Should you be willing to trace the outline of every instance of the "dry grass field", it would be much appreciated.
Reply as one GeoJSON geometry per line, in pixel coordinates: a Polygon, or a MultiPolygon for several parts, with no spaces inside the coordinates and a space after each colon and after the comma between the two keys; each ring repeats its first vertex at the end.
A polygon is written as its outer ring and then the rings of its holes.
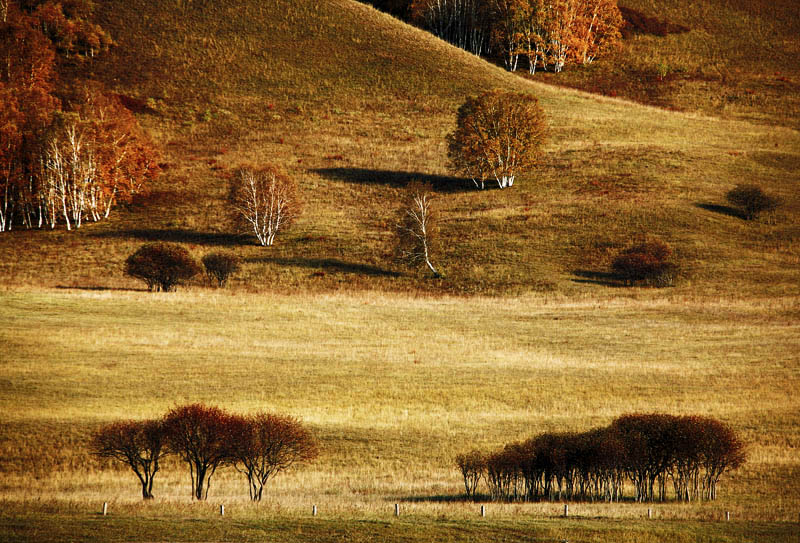
{"type": "MultiPolygon", "coordinates": [[[[797,404],[800,307],[793,302],[665,299],[644,293],[640,299],[533,297],[511,299],[428,297],[376,294],[345,294],[294,296],[195,292],[162,294],[14,290],[0,294],[7,324],[0,333],[9,361],[0,367],[0,407],[7,418],[0,437],[5,527],[36,540],[24,517],[29,507],[56,523],[65,518],[82,526],[106,500],[117,514],[113,522],[151,522],[173,516],[179,524],[199,516],[205,529],[214,531],[215,504],[226,503],[229,518],[258,524],[261,514],[306,523],[312,503],[318,506],[327,522],[392,521],[393,503],[402,503],[403,514],[419,519],[418,530],[433,520],[474,523],[478,505],[463,501],[463,486],[453,464],[454,455],[474,447],[488,449],[544,431],[581,430],[606,425],[616,416],[630,412],[702,413],[729,422],[748,444],[748,463],[724,482],[717,502],[688,504],[580,503],[571,506],[577,521],[591,519],[602,540],[613,535],[625,519],[638,522],[652,506],[658,521],[633,540],[658,540],[665,526],[692,534],[733,529],[716,526],[728,510],[739,523],[735,533],[743,536],[760,523],[770,523],[778,541],[796,528],[799,424],[797,404]],[[242,477],[230,469],[214,477],[208,504],[192,504],[185,467],[170,462],[155,482],[156,503],[143,505],[134,475],[99,464],[86,452],[87,435],[100,424],[123,418],[156,417],[177,404],[200,401],[243,413],[264,409],[299,416],[314,429],[324,448],[318,462],[274,480],[261,506],[250,506],[242,477]]],[[[509,529],[534,530],[531,519],[552,520],[561,510],[561,504],[489,504],[490,518],[509,529]]],[[[177,539],[195,539],[188,528],[177,539]]]]}
{"type": "Polygon", "coordinates": [[[137,116],[162,150],[162,173],[150,196],[78,231],[14,231],[0,236],[0,539],[8,541],[796,541],[800,532],[800,411],[796,395],[800,382],[800,145],[796,55],[798,16],[793,2],[697,2],[698,12],[687,13],[680,1],[630,2],[632,6],[693,28],[688,34],[634,37],[614,62],[533,81],[513,75],[352,0],[113,2],[98,3],[98,17],[118,45],[81,70],[149,106],[137,116]],[[588,430],[627,412],[711,415],[730,424],[748,444],[748,463],[723,481],[719,501],[693,504],[571,503],[572,518],[560,519],[564,504],[487,504],[487,518],[478,518],[478,504],[467,502],[452,457],[474,447],[489,449],[545,431],[588,430]],[[263,408],[297,416],[310,425],[323,445],[319,461],[270,482],[264,504],[250,505],[243,477],[230,469],[215,475],[207,503],[191,503],[187,470],[171,461],[156,478],[154,503],[142,504],[134,475],[89,457],[85,440],[98,425],[122,418],[154,417],[177,405],[198,400],[244,414],[263,408]],[[551,123],[552,136],[542,168],[509,190],[476,191],[448,174],[444,140],[465,97],[496,86],[538,95],[551,123]],[[297,177],[305,202],[305,216],[269,249],[231,230],[225,202],[229,172],[242,163],[275,162],[297,177]],[[154,294],[121,273],[126,256],[146,241],[175,241],[199,256],[225,248],[244,258],[244,267],[227,289],[213,289],[201,278],[176,293],[154,294]],[[392,215],[402,188],[412,179],[429,180],[436,187],[446,245],[439,259],[447,277],[432,281],[391,261],[392,215]],[[666,289],[622,288],[607,276],[613,253],[646,233],[671,243],[683,268],[676,286],[666,289]],[[756,183],[785,202],[772,218],[744,222],[724,201],[726,191],[741,182],[756,183]],[[654,99],[633,69],[620,81],[615,73],[635,63],[648,78],[664,64],[675,68],[654,99]],[[762,71],[732,44],[740,37],[750,44],[772,34],[762,71]],[[110,502],[110,516],[98,515],[102,502],[110,502]],[[603,96],[552,84],[603,92],[603,96]]]}

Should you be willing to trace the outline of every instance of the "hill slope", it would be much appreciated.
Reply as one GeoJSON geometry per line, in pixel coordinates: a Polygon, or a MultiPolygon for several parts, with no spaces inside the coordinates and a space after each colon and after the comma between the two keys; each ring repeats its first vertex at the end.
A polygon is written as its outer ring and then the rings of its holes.
{"type": "Polygon", "coordinates": [[[116,2],[99,5],[101,21],[119,46],[91,67],[92,75],[121,93],[145,101],[153,110],[139,117],[164,150],[164,172],[151,197],[105,223],[85,226],[80,232],[18,232],[0,237],[0,276],[5,284],[36,283],[82,287],[136,287],[120,273],[125,257],[146,239],[187,242],[197,256],[225,246],[246,258],[245,270],[234,282],[234,288],[373,289],[500,293],[540,290],[595,292],[608,284],[604,273],[614,252],[642,233],[660,235],[676,248],[686,271],[679,294],[730,293],[757,295],[798,294],[798,183],[800,167],[800,137],[796,131],[675,113],[525,81],[353,0],[252,2],[116,2]],[[443,136],[453,128],[455,110],[467,95],[495,87],[532,92],[542,99],[554,133],[545,166],[510,190],[472,191],[465,181],[448,178],[443,136]],[[250,238],[234,236],[226,217],[226,172],[241,163],[277,162],[300,179],[307,210],[296,228],[268,249],[255,246],[250,238]],[[431,181],[443,190],[439,200],[447,249],[440,257],[448,279],[432,282],[396,267],[390,258],[392,214],[401,187],[413,177],[431,181]],[[749,224],[722,207],[724,193],[738,182],[756,182],[787,201],[774,224],[749,224]]]}

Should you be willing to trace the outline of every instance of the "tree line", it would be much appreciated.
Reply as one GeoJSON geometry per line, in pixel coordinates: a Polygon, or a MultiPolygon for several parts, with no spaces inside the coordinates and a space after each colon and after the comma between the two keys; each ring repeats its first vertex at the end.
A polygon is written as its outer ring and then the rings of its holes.
{"type": "Polygon", "coordinates": [[[569,63],[588,64],[611,49],[619,42],[624,21],[616,0],[382,0],[373,3],[426,29],[441,39],[477,55],[488,55],[501,59],[507,70],[516,71],[521,58],[526,61],[530,74],[540,69],[558,72],[569,63]]]}
{"type": "Polygon", "coordinates": [[[673,498],[682,501],[713,500],[717,498],[719,480],[723,474],[739,467],[745,460],[744,445],[729,426],[712,418],[697,416],[676,416],[664,414],[628,414],[615,419],[610,426],[581,433],[545,433],[522,442],[511,443],[496,451],[485,453],[478,450],[456,456],[456,464],[462,475],[467,496],[476,497],[480,481],[485,481],[492,499],[527,501],[573,499],[616,501],[623,499],[627,482],[634,488],[633,498],[637,501],[666,501],[671,487],[673,498]]]}
{"type": "Polygon", "coordinates": [[[0,169],[0,232],[18,226],[29,228],[53,228],[63,223],[68,230],[79,228],[84,220],[98,221],[107,218],[116,204],[126,202],[144,191],[149,181],[158,174],[155,150],[130,111],[98,82],[79,80],[61,81],[58,76],[58,62],[82,64],[109,47],[112,40],[101,27],[91,22],[92,4],[87,0],[69,0],[58,2],[51,0],[1,0],[0,5],[0,169]]]}
{"type": "Polygon", "coordinates": [[[220,467],[231,466],[247,479],[250,499],[257,502],[262,499],[264,487],[271,478],[299,463],[312,460],[318,455],[317,442],[312,433],[298,420],[289,416],[261,412],[245,416],[230,413],[218,407],[198,403],[173,408],[160,419],[118,421],[101,427],[93,435],[88,448],[94,455],[124,464],[132,470],[140,482],[143,499],[153,499],[153,482],[165,455],[175,455],[189,467],[193,499],[203,500],[207,499],[211,478],[220,467]]]}

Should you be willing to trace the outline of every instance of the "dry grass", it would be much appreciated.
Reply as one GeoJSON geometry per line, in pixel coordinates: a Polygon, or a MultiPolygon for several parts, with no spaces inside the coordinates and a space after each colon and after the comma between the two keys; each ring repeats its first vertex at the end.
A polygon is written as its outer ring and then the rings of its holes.
{"type": "MultiPolygon", "coordinates": [[[[268,508],[299,515],[313,504],[345,516],[383,515],[394,502],[404,502],[409,510],[424,516],[468,517],[475,508],[450,501],[463,493],[451,458],[474,446],[489,448],[547,430],[582,430],[606,424],[625,412],[700,413],[729,421],[748,443],[750,462],[724,484],[722,500],[708,505],[659,504],[659,517],[679,519],[706,519],[727,508],[739,518],[755,521],[793,521],[800,496],[794,491],[799,465],[792,452],[800,439],[796,399],[799,326],[797,302],[774,300],[740,302],[658,298],[565,300],[559,297],[504,299],[413,298],[375,294],[306,296],[236,296],[214,292],[163,294],[12,291],[1,294],[8,321],[0,340],[7,348],[6,362],[0,368],[0,407],[8,419],[0,437],[3,477],[2,498],[18,502],[45,497],[59,501],[133,503],[139,500],[134,477],[125,471],[108,471],[87,458],[86,437],[96,425],[121,418],[158,416],[177,403],[202,401],[242,413],[264,409],[297,415],[313,427],[323,443],[323,456],[313,466],[279,478],[269,488],[268,508]]],[[[157,480],[156,495],[170,503],[188,503],[187,473],[172,463],[157,480]]],[[[246,505],[243,482],[235,472],[226,472],[212,483],[213,500],[246,505]]],[[[629,504],[582,504],[583,515],[613,518],[640,518],[643,508],[629,504]]],[[[495,514],[508,519],[519,513],[548,516],[552,504],[492,505],[495,514]]]]}

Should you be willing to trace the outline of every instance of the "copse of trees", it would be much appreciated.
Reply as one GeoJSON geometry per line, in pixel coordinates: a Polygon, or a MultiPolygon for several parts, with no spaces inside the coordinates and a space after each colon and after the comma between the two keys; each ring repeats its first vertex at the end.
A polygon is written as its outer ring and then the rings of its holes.
{"type": "Polygon", "coordinates": [[[233,414],[217,407],[196,403],[174,408],[160,419],[139,421],[119,421],[103,426],[94,433],[89,444],[91,453],[101,458],[107,458],[130,467],[140,480],[144,500],[153,498],[153,478],[159,470],[159,463],[166,455],[175,454],[189,466],[193,499],[207,500],[211,479],[218,469],[225,466],[233,466],[247,477],[250,497],[254,501],[261,501],[264,487],[270,478],[301,463],[313,460],[318,455],[319,449],[315,437],[299,420],[292,417],[262,412],[247,416],[233,414]]]}
{"type": "Polygon", "coordinates": [[[216,281],[219,287],[224,287],[230,277],[241,269],[241,260],[237,255],[226,252],[214,252],[203,256],[202,262],[208,277],[216,281]]]}
{"type": "Polygon", "coordinates": [[[624,483],[629,480],[634,488],[636,501],[663,501],[667,499],[669,485],[676,500],[687,501],[716,499],[719,481],[723,474],[739,467],[745,460],[744,445],[729,426],[711,418],[698,416],[675,416],[663,414],[633,414],[619,417],[608,427],[581,433],[545,433],[523,442],[509,444],[497,451],[484,455],[477,451],[457,457],[457,463],[464,479],[467,496],[475,495],[478,480],[484,479],[494,500],[534,500],[579,499],[617,501],[623,498],[624,483]]]}
{"type": "Polygon", "coordinates": [[[447,136],[448,154],[452,168],[456,173],[470,177],[477,188],[483,189],[487,179],[493,178],[500,188],[512,187],[517,175],[531,171],[538,163],[542,154],[542,148],[548,139],[548,127],[544,112],[535,96],[528,94],[493,90],[468,99],[459,109],[457,115],[457,125],[455,131],[447,136]]]}
{"type": "Polygon", "coordinates": [[[85,218],[95,221],[107,218],[116,203],[126,201],[144,191],[149,181],[158,174],[155,151],[130,112],[97,83],[77,82],[72,91],[58,81],[56,65],[58,59],[67,56],[71,59],[86,58],[107,47],[111,41],[102,29],[88,21],[92,3],[81,0],[55,2],[49,1],[3,2],[0,23],[0,128],[0,231],[7,231],[18,225],[27,228],[54,228],[62,222],[68,230],[80,227],[85,218]]]}
{"type": "Polygon", "coordinates": [[[488,53],[501,59],[508,70],[516,71],[520,58],[526,59],[531,74],[538,68],[558,72],[568,63],[588,64],[618,45],[624,21],[616,0],[414,0],[408,5],[412,21],[444,40],[478,55],[488,53]]]}

